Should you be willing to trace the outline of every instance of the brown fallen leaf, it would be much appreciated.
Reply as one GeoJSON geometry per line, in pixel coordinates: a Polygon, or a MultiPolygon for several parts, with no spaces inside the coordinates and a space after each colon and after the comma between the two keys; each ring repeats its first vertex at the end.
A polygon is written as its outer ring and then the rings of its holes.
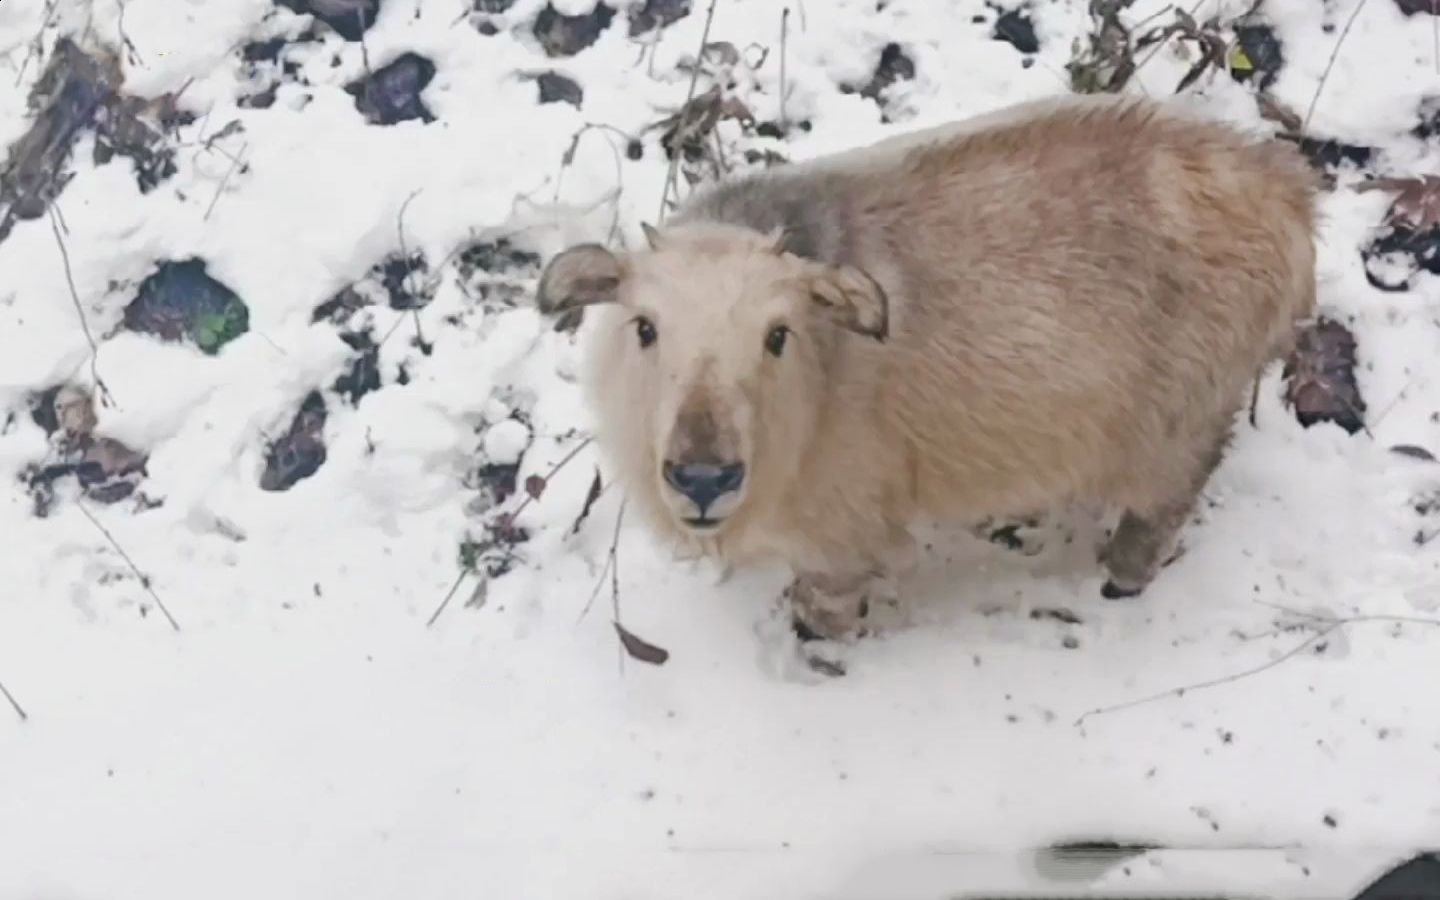
{"type": "Polygon", "coordinates": [[[547,480],[544,476],[532,474],[525,479],[524,485],[527,495],[533,499],[538,500],[541,498],[548,484],[547,480]]]}
{"type": "Polygon", "coordinates": [[[1387,216],[1388,224],[1404,224],[1418,231],[1428,231],[1440,226],[1440,176],[1425,175],[1408,178],[1381,178],[1358,185],[1355,190],[1364,192],[1378,190],[1393,192],[1396,196],[1387,216]]]}
{"type": "Polygon", "coordinates": [[[635,659],[655,665],[663,665],[669,658],[669,652],[642,639],[627,630],[617,621],[611,621],[622,644],[628,655],[635,659]]]}
{"type": "Polygon", "coordinates": [[[1357,345],[1353,333],[1339,322],[1321,317],[1316,323],[1301,330],[1293,350],[1285,362],[1281,376],[1286,382],[1285,399],[1302,425],[1306,427],[1325,421],[1334,422],[1351,434],[1367,429],[1364,422],[1366,405],[1360,393],[1355,375],[1357,345]]]}

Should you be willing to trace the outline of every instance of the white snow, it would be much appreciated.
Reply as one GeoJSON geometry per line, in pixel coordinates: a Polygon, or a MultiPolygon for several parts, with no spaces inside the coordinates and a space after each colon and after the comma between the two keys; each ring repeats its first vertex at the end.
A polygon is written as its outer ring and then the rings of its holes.
{"type": "MultiPolygon", "coordinates": [[[[21,473],[47,459],[47,438],[28,415],[31,394],[67,382],[90,386],[90,355],[49,218],[19,223],[0,250],[0,681],[30,715],[23,723],[0,701],[0,898],[733,898],[920,898],[1039,884],[1029,851],[1063,840],[1131,840],[1171,846],[1095,882],[1128,890],[1177,885],[1298,897],[1347,897],[1399,855],[1440,840],[1440,627],[1417,620],[1440,610],[1440,539],[1416,546],[1440,521],[1415,512],[1416,498],[1440,490],[1440,466],[1388,452],[1397,443],[1440,449],[1440,282],[1421,276],[1405,294],[1372,289],[1360,260],[1388,200],[1341,185],[1325,199],[1319,297],[1357,336],[1369,434],[1300,425],[1281,403],[1278,370],[1264,382],[1257,429],[1243,425],[1186,538],[1187,551],[1140,600],[1101,601],[1098,571],[1077,546],[1025,559],[958,534],[937,535],[901,628],[852,649],[845,678],[823,679],[798,664],[776,601],[785,573],[742,570],[729,579],[667,557],[638,529],[621,529],[618,580],[624,626],[672,654],[662,668],[624,658],[614,635],[605,562],[621,497],[606,490],[578,534],[569,534],[596,471],[592,447],[552,474],[589,425],[574,379],[576,347],[529,307],[531,269],[514,305],[477,302],[478,281],[459,283],[451,253],[502,236],[539,255],[655,220],[666,163],[652,131],[640,161],[625,157],[625,141],[683,103],[705,4],[663,32],[653,54],[627,35],[625,3],[595,45],[572,58],[547,60],[527,31],[540,4],[521,0],[484,37],[454,1],[391,0],[363,46],[334,36],[286,51],[303,64],[267,110],[236,105],[252,85],[236,51],[245,41],[298,31],[304,18],[257,0],[62,0],[47,29],[38,3],[0,3],[0,136],[7,144],[29,127],[24,99],[44,65],[26,51],[37,32],[47,52],[60,32],[131,43],[126,90],[149,97],[176,91],[198,120],[182,130],[177,174],[143,196],[125,158],[96,167],[82,138],[59,203],[73,278],[115,405],[98,408],[98,432],[151,454],[141,491],[161,506],[99,505],[62,480],[50,515],[38,518],[21,473]],[[125,306],[158,261],[196,256],[249,305],[250,331],[214,355],[119,329],[125,306]],[[401,249],[427,256],[429,305],[415,313],[370,306],[384,386],[352,407],[329,388],[354,354],[312,310],[401,249]],[[519,460],[520,476],[552,476],[518,520],[530,533],[506,576],[466,582],[431,628],[425,625],[459,574],[460,543],[484,534],[475,469],[519,460]],[[410,50],[432,59],[438,72],[422,95],[437,121],[369,126],[342,86],[410,50]],[[326,392],[326,464],[284,493],[259,488],[267,450],[315,388],[326,392]],[[555,68],[582,84],[585,103],[538,105],[528,74],[555,68]],[[1086,712],[1245,672],[1275,662],[1252,676],[1080,719],[1086,712]],[[1360,617],[1282,661],[1329,623],[1305,616],[1360,617]],[[1074,611],[1078,626],[1030,615],[1055,606],[1074,611]],[[170,630],[150,589],[181,624],[170,630]]],[[[769,146],[804,159],[1066,90],[1065,63],[1089,19],[1080,0],[1035,5],[1042,50],[1031,64],[990,34],[994,13],[980,0],[809,0],[790,15],[785,114],[813,125],[769,146]],[[864,83],[887,41],[907,47],[917,74],[887,92],[892,121],[840,83],[864,83]]],[[[1388,175],[1436,171],[1436,146],[1408,136],[1422,98],[1440,93],[1430,16],[1402,17],[1389,0],[1373,0],[1351,27],[1310,119],[1316,134],[1378,146],[1388,175]]],[[[1304,115],[1354,5],[1269,2],[1288,59],[1274,93],[1304,115]]],[[[766,0],[719,0],[710,40],[771,49],[741,97],[762,121],[780,114],[780,7],[766,0]]],[[[1264,127],[1247,86],[1207,73],[1181,102],[1249,128],[1264,127]]],[[[1134,89],[1168,95],[1194,59],[1169,43],[1141,68],[1134,89]]],[[[1138,22],[1166,5],[1142,0],[1126,16],[1138,22]]],[[[1250,3],[1224,0],[1204,12],[1235,16],[1250,3]]]]}

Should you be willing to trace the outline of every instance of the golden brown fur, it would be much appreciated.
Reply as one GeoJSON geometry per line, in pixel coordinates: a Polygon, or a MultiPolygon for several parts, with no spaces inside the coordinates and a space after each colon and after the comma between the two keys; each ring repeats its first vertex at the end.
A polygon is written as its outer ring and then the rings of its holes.
{"type": "Polygon", "coordinates": [[[969,127],[941,131],[719,187],[697,197],[648,250],[618,256],[591,245],[558,255],[543,277],[539,302],[548,312],[596,303],[591,378],[601,441],[631,500],[658,534],[702,544],[736,563],[768,552],[789,561],[798,576],[791,593],[810,629],[835,636],[851,630],[871,597],[889,593],[915,559],[907,528],[917,516],[970,519],[1097,500],[1126,510],[1107,551],[1107,597],[1138,593],[1152,579],[1221,453],[1247,388],[1314,306],[1313,176],[1293,149],[1170,113],[1149,101],[1088,99],[1023,105],[969,127]],[[696,454],[745,462],[745,486],[722,505],[724,520],[702,533],[686,526],[677,510],[689,507],[659,473],[666,459],[696,454]],[[778,321],[792,330],[780,357],[762,350],[778,321]],[[645,315],[659,334],[652,346],[640,347],[631,319],[645,315]],[[693,421],[707,422],[697,452],[693,421]]]}

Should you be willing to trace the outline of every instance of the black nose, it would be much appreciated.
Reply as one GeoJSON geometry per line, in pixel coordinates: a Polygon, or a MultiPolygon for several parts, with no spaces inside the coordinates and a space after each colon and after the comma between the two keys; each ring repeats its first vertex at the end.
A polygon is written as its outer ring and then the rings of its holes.
{"type": "Polygon", "coordinates": [[[694,502],[703,516],[713,502],[720,497],[739,489],[744,480],[745,466],[740,463],[720,464],[695,463],[687,464],[677,464],[666,461],[663,466],[663,474],[667,483],[694,502]]]}

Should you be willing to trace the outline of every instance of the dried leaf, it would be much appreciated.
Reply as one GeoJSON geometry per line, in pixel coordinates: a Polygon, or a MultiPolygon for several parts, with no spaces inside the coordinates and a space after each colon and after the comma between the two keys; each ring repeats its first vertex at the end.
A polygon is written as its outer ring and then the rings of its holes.
{"type": "Polygon", "coordinates": [[[577,534],[583,524],[588,518],[594,505],[600,497],[603,490],[602,475],[597,467],[581,511],[571,526],[570,534],[577,534]]]}
{"type": "Polygon", "coordinates": [[[635,659],[655,665],[663,665],[669,658],[669,652],[646,641],[636,636],[623,627],[617,620],[612,623],[621,642],[628,655],[635,659]]]}
{"type": "Polygon", "coordinates": [[[737,48],[732,43],[724,41],[706,43],[702,49],[702,56],[707,58],[721,66],[732,66],[739,62],[740,54],[737,48]]]}
{"type": "Polygon", "coordinates": [[[1390,224],[1404,224],[1418,231],[1428,231],[1440,226],[1440,175],[1425,175],[1411,178],[1381,178],[1356,186],[1359,191],[1383,190],[1397,194],[1387,217],[1390,224]]]}
{"type": "Polygon", "coordinates": [[[1390,452],[1400,455],[1405,456],[1424,461],[1432,462],[1436,461],[1435,455],[1425,448],[1416,445],[1400,444],[1389,448],[1390,452]]]}
{"type": "Polygon", "coordinates": [[[546,478],[540,475],[531,475],[526,478],[524,485],[526,493],[534,500],[539,500],[542,496],[548,484],[546,478]]]}
{"type": "Polygon", "coordinates": [[[1264,118],[1281,126],[1285,131],[1298,134],[1303,128],[1303,119],[1299,114],[1268,94],[1262,93],[1257,96],[1257,102],[1260,114],[1264,118]]]}

